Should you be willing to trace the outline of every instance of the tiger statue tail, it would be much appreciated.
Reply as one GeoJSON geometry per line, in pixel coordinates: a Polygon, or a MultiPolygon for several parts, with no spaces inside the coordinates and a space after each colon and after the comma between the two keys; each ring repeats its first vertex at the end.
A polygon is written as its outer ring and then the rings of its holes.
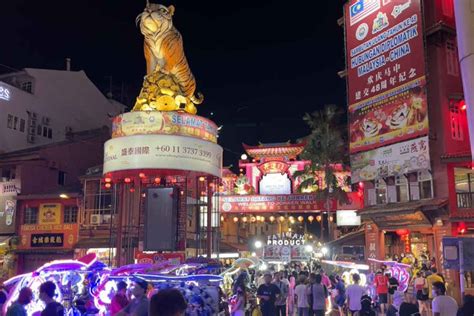
{"type": "Polygon", "coordinates": [[[198,96],[194,95],[193,95],[189,98],[194,104],[198,105],[202,103],[203,103],[204,99],[204,97],[202,93],[198,92],[197,95],[198,96]]]}

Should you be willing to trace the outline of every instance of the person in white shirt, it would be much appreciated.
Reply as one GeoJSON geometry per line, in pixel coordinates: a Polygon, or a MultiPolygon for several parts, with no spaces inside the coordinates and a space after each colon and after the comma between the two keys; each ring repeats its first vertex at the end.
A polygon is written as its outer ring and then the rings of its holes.
{"type": "Polygon", "coordinates": [[[361,300],[362,296],[366,294],[367,290],[367,289],[360,285],[359,286],[360,279],[360,275],[358,274],[353,274],[352,276],[354,283],[354,284],[349,285],[346,290],[347,302],[350,311],[352,315],[354,315],[361,310],[362,306],[361,305],[361,300]]]}
{"type": "Polygon", "coordinates": [[[309,310],[308,295],[310,294],[309,289],[309,287],[305,284],[306,278],[306,277],[301,276],[300,281],[296,287],[294,292],[296,297],[297,303],[298,316],[308,316],[309,314],[309,310]]]}
{"type": "Polygon", "coordinates": [[[451,297],[446,294],[446,288],[444,282],[434,282],[432,286],[432,297],[433,295],[432,308],[433,316],[452,316],[457,314],[458,308],[457,302],[451,297]]]}

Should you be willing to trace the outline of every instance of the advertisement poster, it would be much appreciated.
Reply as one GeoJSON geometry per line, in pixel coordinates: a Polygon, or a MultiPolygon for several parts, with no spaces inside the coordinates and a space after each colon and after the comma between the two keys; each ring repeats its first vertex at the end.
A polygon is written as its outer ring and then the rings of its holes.
{"type": "Polygon", "coordinates": [[[42,225],[46,225],[50,224],[53,225],[60,224],[61,220],[61,204],[55,203],[57,204],[40,204],[39,211],[39,224],[42,225]]]}
{"type": "Polygon", "coordinates": [[[216,143],[217,141],[217,125],[208,119],[198,116],[185,113],[175,112],[165,112],[153,111],[147,112],[140,111],[125,113],[115,117],[112,123],[112,138],[118,137],[145,134],[159,134],[187,136],[199,138],[216,143]]]}
{"type": "Polygon", "coordinates": [[[263,259],[267,261],[277,261],[281,262],[300,261],[309,260],[309,253],[305,251],[305,246],[289,246],[271,245],[269,246],[264,246],[264,254],[263,259]]]}
{"type": "Polygon", "coordinates": [[[351,156],[352,179],[351,177],[352,184],[362,181],[366,181],[413,172],[420,170],[431,170],[430,161],[428,136],[384,147],[361,153],[358,153],[351,156]]]}
{"type": "Polygon", "coordinates": [[[71,248],[78,242],[78,224],[46,224],[32,225],[26,224],[20,226],[20,231],[21,241],[17,248],[21,249],[44,248],[71,248]]]}
{"type": "Polygon", "coordinates": [[[345,6],[346,51],[348,78],[349,119],[350,123],[350,152],[354,153],[372,149],[427,134],[428,130],[427,105],[425,87],[425,63],[420,0],[352,0],[345,6]]]}
{"type": "Polygon", "coordinates": [[[159,138],[154,135],[136,135],[127,137],[113,138],[107,141],[104,146],[104,164],[103,169],[104,173],[124,170],[141,169],[170,169],[186,171],[194,171],[221,177],[223,149],[218,145],[211,142],[202,140],[195,138],[170,135],[161,135],[159,138]]]}

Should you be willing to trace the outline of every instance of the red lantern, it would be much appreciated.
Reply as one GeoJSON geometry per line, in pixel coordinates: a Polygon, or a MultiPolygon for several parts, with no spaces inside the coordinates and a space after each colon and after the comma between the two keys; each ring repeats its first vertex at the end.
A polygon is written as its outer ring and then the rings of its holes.
{"type": "Polygon", "coordinates": [[[128,177],[124,179],[124,182],[127,183],[131,183],[131,178],[128,178],[128,177]]]}
{"type": "Polygon", "coordinates": [[[465,223],[466,222],[460,222],[458,225],[457,232],[458,230],[458,234],[462,235],[466,233],[467,227],[465,223]]]}
{"type": "Polygon", "coordinates": [[[105,185],[105,188],[110,189],[111,187],[111,183],[105,183],[104,187],[105,185]]]}
{"type": "Polygon", "coordinates": [[[139,174],[139,178],[145,178],[145,173],[141,172],[139,174]]]}
{"type": "Polygon", "coordinates": [[[113,180],[109,177],[107,177],[103,180],[107,183],[109,183],[113,180]]]}
{"type": "Polygon", "coordinates": [[[397,228],[396,233],[399,236],[403,236],[409,234],[409,230],[407,229],[398,229],[397,228]]]}

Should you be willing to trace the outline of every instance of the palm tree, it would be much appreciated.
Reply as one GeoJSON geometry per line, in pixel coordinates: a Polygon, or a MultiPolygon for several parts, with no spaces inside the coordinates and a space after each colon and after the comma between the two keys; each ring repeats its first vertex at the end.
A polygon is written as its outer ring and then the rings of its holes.
{"type": "MultiPolygon", "coordinates": [[[[341,184],[336,177],[336,169],[341,167],[344,169],[349,165],[349,161],[346,138],[346,126],[344,120],[344,112],[335,105],[325,105],[323,109],[316,111],[311,114],[306,113],[303,119],[311,129],[310,135],[306,137],[306,145],[301,157],[312,162],[304,171],[297,172],[295,176],[302,176],[304,180],[299,187],[299,192],[308,192],[312,191],[323,201],[335,200],[344,204],[348,203],[348,195],[343,189],[341,184]],[[324,186],[318,186],[319,180],[315,174],[322,174],[324,186]]],[[[347,184],[349,179],[345,179],[347,184]]]]}

